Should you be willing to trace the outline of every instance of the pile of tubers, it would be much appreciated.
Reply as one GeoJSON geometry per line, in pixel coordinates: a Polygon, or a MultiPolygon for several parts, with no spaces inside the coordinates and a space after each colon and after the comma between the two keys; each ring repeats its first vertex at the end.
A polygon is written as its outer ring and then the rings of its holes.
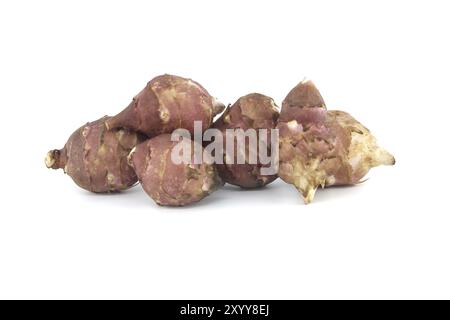
{"type": "Polygon", "coordinates": [[[320,93],[311,81],[302,81],[290,91],[282,103],[281,111],[270,97],[255,92],[239,98],[233,105],[227,107],[212,97],[204,87],[190,79],[167,74],[153,78],[122,112],[112,117],[107,116],[82,126],[71,135],[63,148],[49,151],[45,159],[46,167],[53,169],[63,169],[80,188],[96,193],[119,192],[130,188],[139,182],[143,189],[157,204],[165,206],[185,206],[199,201],[227,183],[248,189],[263,187],[279,177],[287,183],[294,185],[306,203],[312,202],[317,189],[335,185],[353,185],[359,183],[371,168],[381,165],[394,165],[395,158],[379,146],[369,130],[347,113],[328,110],[320,93]],[[221,153],[198,162],[194,151],[183,154],[184,162],[175,162],[170,156],[179,150],[196,150],[205,156],[215,140],[199,141],[185,137],[174,141],[172,133],[181,130],[195,135],[195,123],[201,124],[202,133],[209,129],[222,134],[224,146],[231,141],[235,142],[231,153],[224,147],[221,153]],[[236,143],[237,137],[225,134],[231,129],[244,131],[252,129],[257,133],[258,151],[277,156],[277,171],[266,174],[267,163],[247,161],[253,151],[236,143]],[[243,162],[235,161],[239,154],[243,154],[243,162]],[[276,132],[277,145],[270,143],[276,132]]]}

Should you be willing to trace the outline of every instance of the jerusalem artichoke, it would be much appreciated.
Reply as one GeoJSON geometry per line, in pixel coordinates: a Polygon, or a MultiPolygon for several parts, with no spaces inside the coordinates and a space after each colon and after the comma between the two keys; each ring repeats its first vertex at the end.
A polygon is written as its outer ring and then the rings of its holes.
{"type": "MultiPolygon", "coordinates": [[[[258,147],[261,138],[261,134],[265,134],[265,142],[266,154],[271,154],[270,135],[270,130],[275,128],[279,114],[278,108],[272,98],[257,93],[253,93],[240,98],[231,107],[230,106],[214,124],[214,128],[219,129],[222,133],[225,145],[228,145],[230,137],[225,134],[227,129],[241,129],[245,131],[250,129],[256,139],[253,143],[258,147]],[[259,131],[259,129],[267,129],[264,131],[259,131]]],[[[238,145],[236,136],[232,136],[236,151],[231,162],[227,164],[227,153],[225,149],[223,153],[224,159],[223,164],[217,164],[217,168],[221,177],[225,182],[245,188],[254,188],[263,186],[269,184],[277,178],[276,174],[265,175],[261,173],[261,168],[269,163],[262,164],[258,156],[256,163],[250,163],[249,158],[252,151],[249,146],[251,140],[238,150],[236,145],[238,145]],[[238,152],[244,152],[245,163],[239,164],[237,160],[237,156],[238,152]]]]}
{"type": "Polygon", "coordinates": [[[153,78],[124,110],[113,117],[105,117],[83,126],[72,134],[63,149],[49,151],[45,159],[46,167],[54,169],[63,169],[78,186],[92,192],[101,193],[125,190],[139,181],[145,191],[157,204],[165,206],[183,206],[199,201],[214,191],[225,182],[245,188],[261,187],[270,183],[279,176],[286,182],[295,186],[303,196],[306,203],[311,202],[318,187],[358,184],[372,167],[380,165],[394,165],[395,158],[379,146],[369,130],[347,113],[340,111],[328,111],[320,93],[311,81],[302,81],[288,93],[282,104],[281,113],[271,98],[257,93],[250,94],[240,98],[213,124],[213,117],[224,110],[224,105],[218,102],[201,86],[192,80],[168,74],[153,78]],[[176,129],[184,129],[182,140],[177,140],[176,129]],[[201,144],[201,137],[206,141],[203,148],[201,144]],[[199,163],[197,150],[202,158],[199,163]],[[186,138],[193,133],[195,138],[186,138]]]}
{"type": "Polygon", "coordinates": [[[121,127],[129,128],[143,133],[150,137],[153,137],[163,133],[169,133],[178,128],[183,128],[193,132],[194,128],[194,121],[201,121],[204,131],[211,126],[214,116],[223,111],[224,105],[218,102],[199,84],[192,80],[172,75],[165,74],[154,78],[147,85],[138,95],[134,97],[130,105],[117,115],[107,120],[106,124],[109,129],[121,127]]]}
{"type": "MultiPolygon", "coordinates": [[[[183,139],[179,142],[175,141],[171,141],[171,135],[167,134],[163,134],[140,144],[133,149],[129,156],[129,162],[134,168],[141,184],[143,188],[146,192],[157,204],[165,206],[184,206],[199,201],[217,189],[222,183],[213,164],[209,164],[204,161],[198,165],[194,163],[194,142],[188,139],[183,139]],[[175,147],[190,150],[189,154],[182,156],[187,156],[187,162],[178,163],[172,158],[175,147]]],[[[199,150],[203,150],[202,146],[198,145],[199,150]]]]}
{"type": "Polygon", "coordinates": [[[126,129],[110,130],[106,129],[105,122],[109,117],[105,117],[90,123],[88,123],[75,131],[70,137],[63,149],[49,151],[45,159],[46,167],[54,169],[63,169],[65,173],[69,175],[78,186],[89,191],[97,193],[112,192],[124,190],[134,185],[137,181],[137,177],[134,171],[127,163],[127,157],[131,149],[138,143],[143,140],[142,136],[126,129]]]}
{"type": "Polygon", "coordinates": [[[303,81],[293,89],[289,93],[283,102],[278,124],[280,139],[280,159],[279,176],[286,182],[294,185],[304,197],[305,203],[309,203],[313,200],[316,189],[320,186],[344,185],[355,184],[373,167],[380,165],[393,165],[395,161],[394,157],[377,145],[376,140],[367,129],[347,113],[340,111],[327,111],[324,101],[318,90],[311,81],[303,81]]]}

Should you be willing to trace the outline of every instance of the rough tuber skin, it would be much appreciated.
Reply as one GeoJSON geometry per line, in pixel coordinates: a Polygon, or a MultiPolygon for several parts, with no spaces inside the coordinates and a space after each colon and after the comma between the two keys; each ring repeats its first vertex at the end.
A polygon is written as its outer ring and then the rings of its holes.
{"type": "MultiPolygon", "coordinates": [[[[214,124],[214,128],[218,129],[223,133],[225,146],[227,144],[225,132],[226,129],[241,129],[245,130],[252,129],[268,129],[267,141],[268,141],[267,147],[270,154],[270,130],[275,128],[279,114],[278,108],[272,98],[266,96],[258,93],[253,93],[242,97],[235,102],[232,106],[228,108],[214,124]]],[[[224,151],[224,163],[216,165],[220,176],[227,183],[245,188],[255,188],[264,186],[274,181],[279,176],[275,175],[265,175],[261,174],[261,169],[262,165],[258,160],[258,164],[249,164],[247,160],[245,164],[237,164],[235,153],[233,164],[225,164],[225,153],[224,151]]],[[[249,150],[247,143],[245,153],[248,154],[249,150]]],[[[234,138],[235,147],[238,144],[234,138]]]]}
{"type": "MultiPolygon", "coordinates": [[[[180,143],[185,143],[190,144],[192,151],[194,142],[188,139],[184,139],[179,142],[175,142],[171,141],[171,135],[167,134],[163,134],[139,144],[129,155],[129,162],[134,168],[141,184],[146,193],[158,204],[164,206],[184,206],[199,201],[214,191],[223,184],[218,174],[214,165],[203,162],[200,164],[193,164],[193,151],[191,155],[191,162],[187,164],[183,163],[179,164],[174,163],[171,158],[171,154],[174,147],[180,143]]],[[[202,150],[202,146],[198,145],[202,150]]]]}
{"type": "Polygon", "coordinates": [[[109,117],[105,117],[90,123],[88,123],[75,131],[70,137],[63,149],[49,151],[45,159],[46,167],[54,169],[63,169],[65,173],[69,175],[78,186],[89,191],[97,193],[115,192],[124,190],[133,186],[137,181],[137,177],[133,169],[128,165],[127,157],[131,149],[144,139],[142,136],[126,129],[110,130],[106,129],[105,122],[109,117]]]}
{"type": "Polygon", "coordinates": [[[371,168],[381,165],[392,165],[396,162],[393,156],[377,145],[376,140],[367,129],[347,113],[340,111],[327,111],[324,101],[318,90],[311,81],[303,81],[291,90],[283,102],[278,124],[280,139],[280,156],[279,176],[286,182],[294,185],[304,197],[305,203],[311,202],[318,187],[337,185],[350,185],[358,183],[367,173],[371,168]]]}
{"type": "Polygon", "coordinates": [[[124,127],[144,133],[149,137],[153,137],[163,133],[169,133],[178,128],[183,128],[188,130],[193,134],[194,126],[194,121],[202,121],[203,131],[211,126],[214,116],[222,112],[225,106],[218,102],[199,84],[195,81],[177,76],[165,74],[154,78],[147,85],[122,112],[108,120],[106,124],[109,129],[124,127]]]}

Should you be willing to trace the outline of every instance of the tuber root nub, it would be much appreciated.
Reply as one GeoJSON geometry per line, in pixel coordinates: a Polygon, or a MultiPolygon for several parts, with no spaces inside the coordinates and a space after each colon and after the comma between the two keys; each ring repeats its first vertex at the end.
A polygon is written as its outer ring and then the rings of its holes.
{"type": "Polygon", "coordinates": [[[66,163],[65,158],[61,156],[62,154],[61,150],[56,149],[48,152],[45,158],[45,163],[47,168],[52,169],[59,169],[64,168],[66,163]]]}

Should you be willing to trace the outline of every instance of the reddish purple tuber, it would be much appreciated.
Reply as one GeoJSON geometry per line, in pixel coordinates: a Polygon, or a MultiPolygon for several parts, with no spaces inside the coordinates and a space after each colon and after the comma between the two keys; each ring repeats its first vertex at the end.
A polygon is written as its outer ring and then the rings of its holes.
{"type": "Polygon", "coordinates": [[[124,190],[134,185],[137,181],[137,177],[134,171],[127,163],[127,157],[131,149],[135,147],[139,142],[143,140],[142,136],[126,129],[107,130],[105,124],[108,117],[105,117],[96,121],[87,124],[78,129],[71,135],[63,149],[49,151],[45,159],[46,167],[54,169],[61,169],[72,178],[75,183],[82,188],[95,193],[114,192],[124,190]]]}
{"type": "Polygon", "coordinates": [[[278,125],[280,137],[280,159],[279,176],[286,182],[294,185],[304,197],[305,203],[311,202],[318,187],[337,185],[349,185],[358,183],[367,173],[371,168],[380,165],[392,165],[396,162],[393,156],[377,145],[376,140],[367,129],[347,113],[340,111],[327,111],[324,101],[318,90],[311,81],[303,81],[291,90],[283,102],[278,125]]]}
{"type": "MultiPolygon", "coordinates": [[[[171,135],[167,134],[163,134],[139,144],[130,154],[129,161],[135,170],[141,184],[146,193],[158,204],[164,206],[183,206],[199,201],[217,189],[222,183],[213,164],[208,164],[204,162],[200,164],[194,164],[193,158],[194,142],[188,139],[184,139],[179,142],[171,141],[171,135]],[[188,163],[177,163],[172,160],[172,150],[180,144],[187,144],[192,152],[188,157],[188,163]]],[[[196,146],[203,150],[201,145],[196,146]]]]}
{"type": "Polygon", "coordinates": [[[163,133],[170,133],[178,128],[183,128],[188,130],[193,133],[194,127],[194,121],[201,121],[203,130],[205,130],[210,127],[213,121],[213,117],[223,111],[224,105],[218,102],[199,84],[193,80],[166,74],[154,78],[147,85],[133,100],[127,108],[117,115],[109,119],[106,124],[109,129],[125,127],[145,134],[149,137],[153,137],[163,133]]]}
{"type": "MultiPolygon", "coordinates": [[[[228,142],[225,133],[226,129],[241,129],[245,131],[251,129],[255,129],[256,137],[259,143],[260,135],[259,129],[267,129],[266,140],[267,155],[271,153],[270,138],[270,130],[275,128],[279,114],[278,108],[272,98],[257,93],[253,93],[242,97],[235,102],[232,106],[228,108],[214,124],[214,128],[218,129],[222,132],[224,139],[224,151],[226,150],[225,146],[228,142]]],[[[258,163],[249,163],[248,156],[251,152],[246,142],[245,153],[246,163],[242,164],[237,164],[237,152],[235,152],[232,163],[226,164],[226,152],[224,152],[224,159],[223,164],[216,164],[220,175],[225,182],[245,188],[255,188],[264,186],[272,182],[277,178],[277,174],[269,175],[265,175],[261,173],[262,165],[258,158],[258,163]]],[[[234,136],[234,143],[237,147],[237,140],[234,136]]]]}

